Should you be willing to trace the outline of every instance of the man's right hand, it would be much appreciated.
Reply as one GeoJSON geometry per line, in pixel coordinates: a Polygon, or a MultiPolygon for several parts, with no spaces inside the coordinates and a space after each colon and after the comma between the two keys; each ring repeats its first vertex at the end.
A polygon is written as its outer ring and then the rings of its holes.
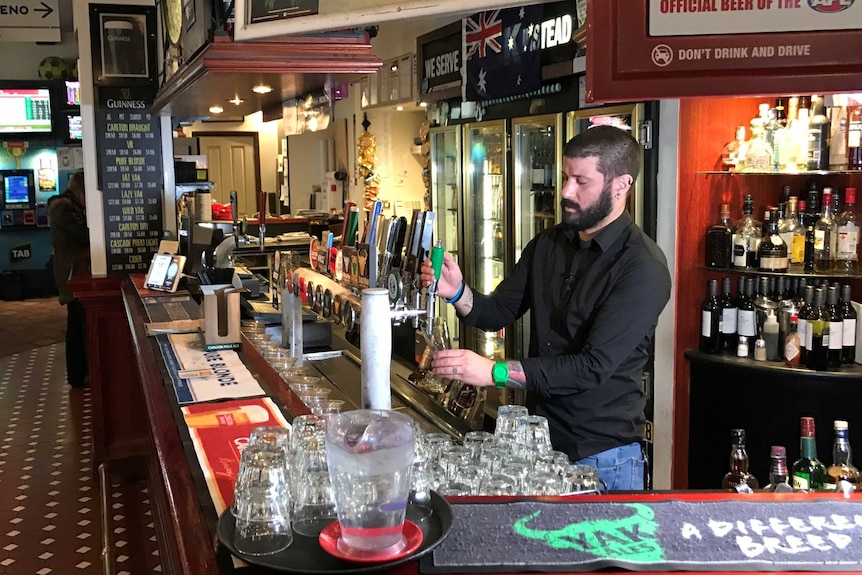
{"type": "MultiPolygon", "coordinates": [[[[458,265],[447,251],[444,256],[440,279],[438,280],[437,292],[439,296],[448,299],[452,298],[458,291],[463,281],[463,275],[458,265]]],[[[422,264],[421,269],[421,280],[424,287],[430,286],[434,278],[434,274],[430,259],[426,259],[422,264]]]]}

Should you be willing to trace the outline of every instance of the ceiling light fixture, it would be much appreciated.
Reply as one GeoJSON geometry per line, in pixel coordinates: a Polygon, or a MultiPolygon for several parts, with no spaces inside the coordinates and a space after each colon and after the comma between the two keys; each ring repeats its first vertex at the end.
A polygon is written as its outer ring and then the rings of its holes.
{"type": "Polygon", "coordinates": [[[237,96],[236,95],[233,99],[227,100],[228,102],[237,106],[238,106],[245,101],[237,96]]]}
{"type": "Polygon", "coordinates": [[[209,112],[215,114],[219,114],[223,112],[225,110],[220,106],[212,106],[209,108],[209,112]]]}
{"type": "Polygon", "coordinates": [[[261,84],[262,85],[253,86],[252,91],[258,94],[265,94],[269,93],[274,89],[270,86],[261,84]]]}

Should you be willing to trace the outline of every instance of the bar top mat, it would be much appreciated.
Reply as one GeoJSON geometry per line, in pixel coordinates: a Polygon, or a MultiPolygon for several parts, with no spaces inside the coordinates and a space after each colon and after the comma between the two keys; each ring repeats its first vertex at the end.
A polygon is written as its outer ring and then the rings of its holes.
{"type": "Polygon", "coordinates": [[[642,571],[783,571],[787,570],[859,572],[862,568],[862,501],[830,499],[798,501],[762,501],[714,500],[710,501],[654,500],[643,499],[632,502],[556,502],[526,501],[452,504],[455,522],[448,538],[420,563],[423,573],[465,573],[546,571],[591,571],[608,568],[642,571]]]}

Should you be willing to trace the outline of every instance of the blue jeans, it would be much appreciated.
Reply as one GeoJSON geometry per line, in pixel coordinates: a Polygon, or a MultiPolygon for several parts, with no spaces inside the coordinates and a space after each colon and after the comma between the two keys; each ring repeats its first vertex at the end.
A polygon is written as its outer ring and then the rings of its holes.
{"type": "Polygon", "coordinates": [[[606,485],[609,491],[634,490],[644,490],[644,462],[640,443],[635,442],[630,444],[607,450],[579,460],[577,464],[585,464],[597,469],[600,478],[606,485]]]}

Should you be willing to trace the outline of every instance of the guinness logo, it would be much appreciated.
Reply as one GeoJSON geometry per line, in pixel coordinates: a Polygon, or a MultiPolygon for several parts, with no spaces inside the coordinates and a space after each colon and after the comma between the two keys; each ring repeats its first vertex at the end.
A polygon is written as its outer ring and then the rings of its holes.
{"type": "Polygon", "coordinates": [[[121,88],[120,90],[122,98],[125,99],[129,99],[131,94],[131,92],[130,88],[121,88]]]}

